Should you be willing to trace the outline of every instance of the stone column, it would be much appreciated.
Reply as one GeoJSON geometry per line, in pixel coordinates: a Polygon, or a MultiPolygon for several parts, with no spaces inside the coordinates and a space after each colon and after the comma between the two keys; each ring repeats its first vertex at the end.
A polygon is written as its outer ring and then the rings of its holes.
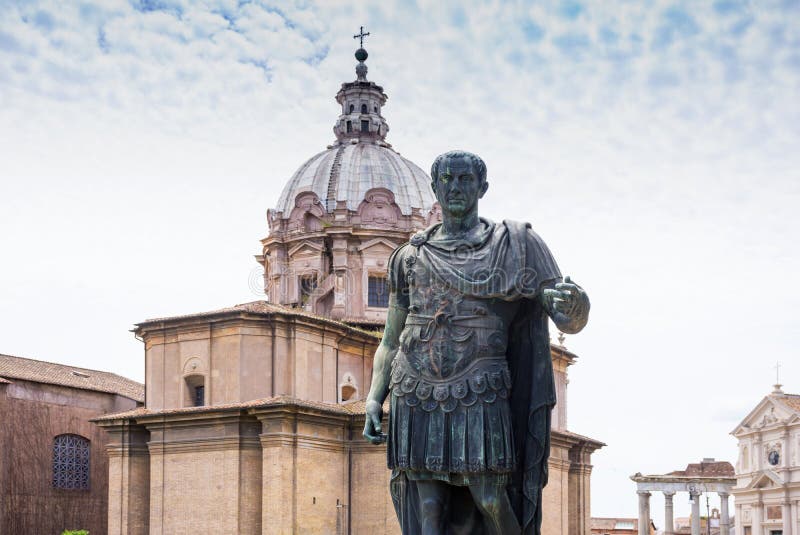
{"type": "Polygon", "coordinates": [[[753,503],[751,507],[751,535],[762,535],[761,523],[763,503],[760,500],[759,502],[753,503]]]}
{"type": "Polygon", "coordinates": [[[787,501],[783,503],[782,509],[783,531],[782,535],[794,535],[794,524],[792,516],[792,510],[790,502],[787,501]]]}
{"type": "Polygon", "coordinates": [[[673,499],[675,492],[669,491],[664,491],[665,503],[665,522],[664,535],[674,535],[674,522],[673,499]]]}
{"type": "Polygon", "coordinates": [[[650,535],[649,524],[650,526],[650,514],[649,499],[651,495],[648,491],[637,491],[639,498],[639,514],[638,535],[650,535]]]}
{"type": "Polygon", "coordinates": [[[718,497],[719,495],[721,505],[720,508],[720,535],[730,535],[730,525],[728,503],[729,494],[726,492],[718,492],[718,497]]]}
{"type": "Polygon", "coordinates": [[[700,508],[700,496],[701,494],[697,491],[690,491],[690,497],[692,502],[691,525],[691,535],[701,535],[700,508]]]}

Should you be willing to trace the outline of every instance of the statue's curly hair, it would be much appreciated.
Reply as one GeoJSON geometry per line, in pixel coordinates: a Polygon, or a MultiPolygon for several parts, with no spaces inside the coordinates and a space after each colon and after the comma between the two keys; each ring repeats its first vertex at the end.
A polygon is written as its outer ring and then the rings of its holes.
{"type": "Polygon", "coordinates": [[[431,177],[434,182],[438,180],[439,170],[443,162],[447,160],[463,158],[469,161],[481,181],[486,181],[487,175],[487,168],[485,162],[476,154],[460,150],[453,150],[439,155],[434,161],[431,168],[431,177]]]}

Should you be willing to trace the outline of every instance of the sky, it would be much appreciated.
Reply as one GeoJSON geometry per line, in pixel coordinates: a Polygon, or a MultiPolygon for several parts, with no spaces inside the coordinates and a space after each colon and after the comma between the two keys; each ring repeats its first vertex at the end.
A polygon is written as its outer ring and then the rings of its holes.
{"type": "MultiPolygon", "coordinates": [[[[562,270],[585,288],[593,303],[588,327],[564,343],[580,357],[569,373],[569,429],[608,444],[593,455],[592,515],[636,517],[637,498],[630,474],[669,472],[706,457],[736,462],[737,448],[730,431],[772,389],[778,361],[785,391],[800,393],[800,325],[795,317],[800,301],[800,0],[460,2],[428,1],[298,2],[149,0],[0,1],[0,352],[110,371],[143,381],[143,349],[129,329],[146,318],[209,310],[262,298],[255,256],[267,231],[266,210],[276,203],[284,183],[303,162],[335,140],[331,129],[340,111],[333,98],[341,83],[355,79],[352,36],[366,26],[369,74],[390,96],[383,113],[392,128],[386,141],[425,170],[437,154],[457,148],[473,151],[486,160],[490,187],[479,209],[487,218],[527,220],[552,248],[562,270]]],[[[653,519],[663,528],[662,497],[653,496],[653,519]]],[[[689,516],[688,496],[677,496],[676,516],[689,516]]]]}

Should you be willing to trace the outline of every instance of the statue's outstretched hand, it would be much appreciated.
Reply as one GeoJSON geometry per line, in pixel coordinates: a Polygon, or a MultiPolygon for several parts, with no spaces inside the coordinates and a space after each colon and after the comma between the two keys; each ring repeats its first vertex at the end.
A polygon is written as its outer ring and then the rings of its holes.
{"type": "Polygon", "coordinates": [[[590,305],[588,296],[584,290],[567,276],[563,282],[555,284],[554,289],[544,289],[544,296],[549,305],[550,314],[552,319],[561,330],[568,333],[574,333],[579,331],[585,326],[588,316],[590,305]]]}
{"type": "Polygon", "coordinates": [[[544,292],[550,300],[555,311],[570,317],[574,314],[576,307],[580,306],[584,299],[585,293],[583,289],[572,281],[568,275],[564,281],[555,285],[555,289],[548,289],[544,292]]]}
{"type": "Polygon", "coordinates": [[[381,432],[381,421],[383,413],[382,407],[376,400],[368,400],[366,404],[366,411],[365,426],[363,436],[370,442],[377,445],[386,441],[386,435],[381,432]]]}

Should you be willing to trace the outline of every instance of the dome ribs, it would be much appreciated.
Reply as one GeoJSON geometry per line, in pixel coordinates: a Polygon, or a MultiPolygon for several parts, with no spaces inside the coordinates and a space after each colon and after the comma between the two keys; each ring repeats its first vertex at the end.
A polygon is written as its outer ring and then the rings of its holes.
{"type": "Polygon", "coordinates": [[[345,148],[345,145],[341,145],[337,150],[331,167],[326,198],[326,211],[330,213],[336,208],[336,195],[341,165],[341,158],[345,148]]]}

